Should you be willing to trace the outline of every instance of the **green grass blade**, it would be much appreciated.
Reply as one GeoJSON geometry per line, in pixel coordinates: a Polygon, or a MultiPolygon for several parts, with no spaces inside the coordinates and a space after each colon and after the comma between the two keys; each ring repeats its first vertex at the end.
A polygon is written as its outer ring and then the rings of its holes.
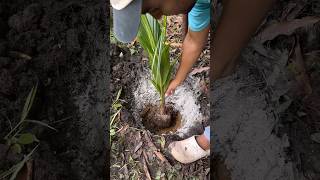
{"type": "Polygon", "coordinates": [[[120,97],[122,91],[122,87],[121,87],[117,94],[116,99],[116,101],[118,101],[120,97]]]}
{"type": "Polygon", "coordinates": [[[25,120],[25,122],[33,123],[38,124],[51,129],[57,131],[58,131],[58,130],[47,124],[43,122],[35,120],[25,120]]]}
{"type": "Polygon", "coordinates": [[[120,108],[116,113],[111,116],[110,127],[112,127],[114,123],[115,118],[117,117],[121,110],[120,108]]]}
{"type": "Polygon", "coordinates": [[[36,84],[31,90],[28,95],[25,103],[23,109],[22,113],[21,120],[22,121],[26,118],[32,106],[35,96],[36,92],[37,92],[37,88],[38,84],[36,84]]]}
{"type": "Polygon", "coordinates": [[[24,164],[28,161],[35,150],[37,149],[38,145],[29,153],[29,154],[25,156],[23,160],[17,164],[17,166],[15,170],[10,178],[10,180],[15,180],[17,175],[22,168],[23,168],[24,164]]]}

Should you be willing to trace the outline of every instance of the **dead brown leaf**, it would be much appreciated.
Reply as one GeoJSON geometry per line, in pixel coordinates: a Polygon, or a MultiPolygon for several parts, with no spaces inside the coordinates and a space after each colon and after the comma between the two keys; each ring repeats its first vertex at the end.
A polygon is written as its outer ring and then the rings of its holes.
{"type": "Polygon", "coordinates": [[[158,151],[154,151],[155,155],[163,162],[166,162],[167,160],[163,155],[162,153],[158,151]]]}
{"type": "Polygon", "coordinates": [[[17,175],[16,179],[19,180],[32,180],[33,166],[33,160],[29,160],[31,161],[27,161],[24,165],[22,169],[21,169],[17,175]]]}
{"type": "Polygon", "coordinates": [[[263,29],[261,33],[259,33],[256,37],[259,41],[263,43],[269,40],[271,40],[280,35],[290,35],[294,33],[298,28],[305,27],[312,25],[320,21],[320,17],[316,17],[308,16],[300,19],[295,19],[291,21],[275,23],[268,26],[264,29],[263,29]]]}
{"type": "Polygon", "coordinates": [[[141,140],[138,145],[135,147],[134,152],[135,153],[140,149],[143,144],[143,142],[141,140]]]}
{"type": "Polygon", "coordinates": [[[201,67],[199,68],[195,68],[189,73],[192,75],[203,72],[203,71],[207,71],[211,68],[209,67],[201,67]]]}
{"type": "Polygon", "coordinates": [[[182,43],[177,43],[173,42],[168,44],[170,45],[170,46],[174,48],[182,48],[182,43]]]}
{"type": "Polygon", "coordinates": [[[159,150],[158,152],[158,149],[154,144],[152,141],[152,140],[147,131],[144,131],[144,135],[146,140],[147,140],[148,146],[152,149],[153,153],[158,157],[159,160],[160,158],[161,162],[165,162],[167,165],[171,167],[172,166],[169,162],[159,150]]]}
{"type": "Polygon", "coordinates": [[[124,134],[129,127],[129,125],[124,125],[126,126],[123,126],[116,132],[119,133],[122,135],[124,134]]]}
{"type": "Polygon", "coordinates": [[[307,74],[303,57],[300,45],[299,40],[297,37],[294,50],[291,58],[290,59],[291,63],[289,63],[289,67],[293,72],[295,74],[295,78],[298,83],[299,87],[301,87],[302,91],[303,91],[302,94],[306,96],[312,94],[312,87],[311,87],[309,78],[307,74]]]}
{"type": "Polygon", "coordinates": [[[149,164],[148,157],[145,151],[146,150],[142,150],[142,152],[143,156],[147,163],[148,164],[149,164]]]}
{"type": "Polygon", "coordinates": [[[145,172],[146,176],[148,180],[152,180],[151,176],[149,172],[145,157],[143,157],[143,168],[145,172]]]}
{"type": "Polygon", "coordinates": [[[10,51],[9,54],[10,57],[15,58],[19,58],[27,60],[31,60],[32,58],[32,57],[24,53],[16,51],[10,51]]]}
{"type": "Polygon", "coordinates": [[[158,150],[157,149],[153,142],[152,142],[151,138],[148,134],[147,131],[144,131],[144,136],[147,141],[149,147],[154,151],[158,150]]]}
{"type": "Polygon", "coordinates": [[[283,21],[290,21],[296,18],[302,10],[304,8],[305,4],[306,3],[296,2],[291,2],[289,3],[288,3],[286,8],[283,11],[282,15],[280,19],[281,23],[283,21]]]}
{"type": "Polygon", "coordinates": [[[201,79],[200,82],[199,81],[201,91],[207,95],[208,95],[209,91],[208,86],[205,80],[206,79],[201,79]]]}

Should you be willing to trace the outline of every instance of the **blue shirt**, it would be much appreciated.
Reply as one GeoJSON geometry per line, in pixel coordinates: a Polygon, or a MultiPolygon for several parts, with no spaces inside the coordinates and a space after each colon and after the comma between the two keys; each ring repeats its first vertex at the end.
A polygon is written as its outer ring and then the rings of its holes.
{"type": "Polygon", "coordinates": [[[200,31],[206,28],[210,23],[210,1],[212,0],[197,0],[194,6],[188,14],[188,21],[189,29],[191,29],[193,31],[200,31]]]}

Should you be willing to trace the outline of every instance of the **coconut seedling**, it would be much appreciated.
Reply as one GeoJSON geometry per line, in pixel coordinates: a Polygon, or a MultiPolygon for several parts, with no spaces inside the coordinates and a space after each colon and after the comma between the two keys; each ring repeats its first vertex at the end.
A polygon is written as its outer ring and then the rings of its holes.
{"type": "MultiPolygon", "coordinates": [[[[169,50],[169,46],[166,42],[166,37],[167,19],[165,15],[163,18],[162,23],[160,23],[154,18],[151,15],[147,14],[146,15],[142,15],[141,19],[141,23],[138,35],[138,40],[143,49],[147,52],[149,61],[149,65],[151,74],[151,82],[159,94],[160,98],[160,115],[168,115],[169,112],[166,111],[165,98],[165,92],[170,82],[173,69],[175,62],[170,62],[169,50]]],[[[168,119],[167,117],[163,119],[168,119]]]]}

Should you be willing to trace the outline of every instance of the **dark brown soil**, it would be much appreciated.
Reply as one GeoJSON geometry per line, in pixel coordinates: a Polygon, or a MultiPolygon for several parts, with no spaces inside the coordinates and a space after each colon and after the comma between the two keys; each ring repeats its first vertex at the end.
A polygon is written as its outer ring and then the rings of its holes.
{"type": "MultiPolygon", "coordinates": [[[[10,124],[15,125],[19,121],[23,107],[28,94],[33,86],[38,82],[38,90],[28,118],[44,122],[56,128],[58,132],[36,125],[28,126],[21,132],[32,132],[40,141],[40,145],[33,155],[33,179],[63,180],[82,179],[101,179],[105,176],[106,146],[108,139],[106,135],[109,97],[107,97],[108,87],[109,62],[107,54],[108,34],[109,30],[105,23],[107,13],[104,1],[95,0],[91,1],[83,0],[78,1],[54,0],[1,0],[0,5],[0,147],[5,146],[3,138],[10,130],[10,124]]],[[[21,160],[22,156],[3,157],[0,152],[0,172],[4,171],[21,160]]],[[[36,144],[24,146],[22,153],[27,154],[36,144]]]]}
{"type": "Polygon", "coordinates": [[[151,105],[147,105],[143,112],[142,111],[141,115],[143,122],[143,124],[146,128],[152,132],[156,132],[162,129],[167,128],[168,128],[175,125],[176,124],[176,120],[178,116],[178,112],[171,106],[166,106],[166,110],[165,114],[161,114],[159,110],[159,106],[151,105]]]}

